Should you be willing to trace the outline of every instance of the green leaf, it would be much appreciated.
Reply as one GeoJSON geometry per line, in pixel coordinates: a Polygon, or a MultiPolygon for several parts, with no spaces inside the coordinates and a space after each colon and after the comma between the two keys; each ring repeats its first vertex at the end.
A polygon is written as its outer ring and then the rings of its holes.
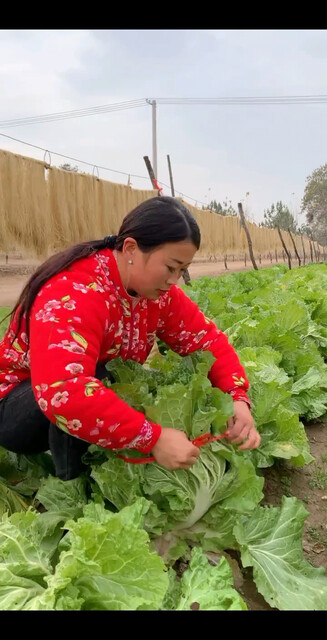
{"type": "Polygon", "coordinates": [[[84,516],[76,521],[69,521],[65,524],[69,529],[69,549],[62,552],[54,574],[47,579],[49,592],[55,595],[56,601],[55,609],[58,609],[59,597],[64,597],[67,587],[76,589],[79,596],[82,600],[81,608],[85,610],[120,610],[159,609],[168,587],[168,575],[163,561],[157,554],[150,551],[148,534],[142,529],[145,512],[148,508],[146,500],[141,498],[132,505],[115,514],[107,511],[100,505],[92,503],[86,506],[84,516]]]}
{"type": "Polygon", "coordinates": [[[258,507],[250,516],[244,517],[242,521],[234,527],[234,533],[241,549],[242,563],[244,567],[253,567],[253,576],[258,589],[270,606],[281,610],[327,610],[327,577],[323,568],[315,568],[304,559],[302,546],[303,524],[308,515],[307,511],[301,501],[296,498],[287,498],[283,495],[281,507],[258,507]]]}
{"type": "Polygon", "coordinates": [[[183,573],[178,590],[172,583],[170,587],[170,601],[168,600],[169,596],[166,596],[166,606],[168,603],[172,609],[179,610],[190,610],[192,604],[197,603],[199,610],[247,610],[247,605],[238,593],[233,587],[233,578],[231,569],[226,559],[223,556],[217,566],[211,566],[201,547],[194,547],[191,552],[191,556],[189,568],[183,573]]]}

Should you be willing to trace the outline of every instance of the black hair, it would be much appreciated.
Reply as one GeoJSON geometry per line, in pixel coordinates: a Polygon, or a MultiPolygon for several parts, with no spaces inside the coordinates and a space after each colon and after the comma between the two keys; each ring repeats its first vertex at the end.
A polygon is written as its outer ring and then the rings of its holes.
{"type": "Polygon", "coordinates": [[[29,315],[31,307],[38,292],[47,281],[55,275],[69,267],[73,262],[86,257],[104,248],[114,249],[121,251],[126,238],[130,237],[135,239],[141,251],[145,253],[149,252],[163,244],[188,240],[193,243],[195,247],[199,250],[201,240],[200,229],[194,217],[186,206],[177,199],[167,196],[158,196],[145,200],[128,213],[123,220],[117,235],[111,235],[99,240],[86,241],[75,245],[55,254],[42,263],[31,276],[23,289],[10,315],[12,319],[19,307],[18,322],[15,338],[19,331],[23,315],[26,314],[26,333],[29,337],[29,315]]]}

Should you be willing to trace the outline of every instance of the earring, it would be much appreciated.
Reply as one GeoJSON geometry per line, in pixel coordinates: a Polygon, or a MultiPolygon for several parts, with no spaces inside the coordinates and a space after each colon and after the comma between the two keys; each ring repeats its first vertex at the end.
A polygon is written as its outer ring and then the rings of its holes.
{"type": "Polygon", "coordinates": [[[128,261],[128,264],[133,264],[133,262],[130,258],[128,261]]]}

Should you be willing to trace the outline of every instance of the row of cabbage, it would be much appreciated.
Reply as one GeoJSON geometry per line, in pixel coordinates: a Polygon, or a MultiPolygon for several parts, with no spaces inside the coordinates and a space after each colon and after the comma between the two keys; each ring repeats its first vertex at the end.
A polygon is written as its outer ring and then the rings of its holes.
{"type": "MultiPolygon", "coordinates": [[[[298,499],[284,497],[280,507],[262,506],[264,481],[262,468],[271,466],[278,457],[300,467],[312,461],[304,422],[325,417],[327,404],[327,369],[324,361],[327,347],[327,306],[324,296],[327,280],[326,265],[311,265],[290,271],[280,267],[197,280],[184,289],[229,337],[246,369],[251,385],[250,395],[256,424],[263,438],[259,450],[241,452],[223,439],[202,446],[197,463],[189,470],[168,471],[155,463],[128,464],[114,452],[90,445],[86,458],[88,471],[83,477],[65,483],[54,477],[50,455],[28,458],[0,450],[0,474],[2,478],[4,515],[0,527],[0,609],[189,609],[195,602],[200,609],[246,609],[246,604],[234,588],[231,568],[224,556],[216,567],[208,562],[207,553],[233,549],[239,552],[243,567],[252,567],[257,588],[271,606],[280,609],[326,610],[327,606],[327,578],[322,568],[313,568],[303,557],[302,542],[303,524],[309,512],[298,499]],[[181,578],[176,572],[177,562],[182,559],[189,564],[181,578]]],[[[105,381],[120,397],[158,423],[183,430],[192,438],[208,432],[218,435],[224,431],[227,418],[232,415],[232,399],[226,394],[212,388],[207,375],[213,361],[210,352],[198,353],[182,358],[159,344],[162,353],[145,366],[132,362],[113,361],[107,366],[116,382],[105,381]]]]}

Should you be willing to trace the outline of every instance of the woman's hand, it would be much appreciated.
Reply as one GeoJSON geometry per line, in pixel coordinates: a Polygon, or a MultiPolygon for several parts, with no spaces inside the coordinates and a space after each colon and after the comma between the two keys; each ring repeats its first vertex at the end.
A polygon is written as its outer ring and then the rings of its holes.
{"type": "Polygon", "coordinates": [[[170,470],[180,469],[189,469],[196,461],[200,453],[199,448],[192,444],[184,432],[173,428],[162,428],[161,434],[158,440],[154,446],[151,452],[158,464],[170,470]]]}
{"type": "Polygon", "coordinates": [[[242,401],[234,401],[234,416],[227,421],[227,440],[233,444],[238,444],[243,443],[238,448],[239,450],[252,449],[259,447],[261,440],[260,434],[258,432],[255,427],[253,417],[247,404],[242,401]]]}

